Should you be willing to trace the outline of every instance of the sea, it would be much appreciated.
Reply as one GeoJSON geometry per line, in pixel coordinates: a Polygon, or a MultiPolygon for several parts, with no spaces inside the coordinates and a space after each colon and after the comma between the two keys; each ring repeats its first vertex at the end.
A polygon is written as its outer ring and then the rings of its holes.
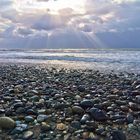
{"type": "Polygon", "coordinates": [[[17,63],[24,64],[40,64],[48,66],[50,65],[53,66],[57,66],[66,68],[81,69],[90,69],[102,71],[122,71],[140,73],[140,50],[132,50],[120,49],[122,50],[116,49],[99,49],[101,50],[95,49],[53,49],[23,50],[10,50],[2,49],[4,50],[0,50],[0,63],[3,64],[13,64],[17,63]]]}

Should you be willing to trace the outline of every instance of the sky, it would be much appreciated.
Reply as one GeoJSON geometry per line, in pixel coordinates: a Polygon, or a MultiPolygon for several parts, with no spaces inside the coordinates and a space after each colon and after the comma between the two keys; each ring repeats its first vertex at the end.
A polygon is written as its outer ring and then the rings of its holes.
{"type": "Polygon", "coordinates": [[[140,48],[140,0],[0,0],[0,49],[8,48],[9,49],[31,49],[62,48],[113,48],[140,48]]]}

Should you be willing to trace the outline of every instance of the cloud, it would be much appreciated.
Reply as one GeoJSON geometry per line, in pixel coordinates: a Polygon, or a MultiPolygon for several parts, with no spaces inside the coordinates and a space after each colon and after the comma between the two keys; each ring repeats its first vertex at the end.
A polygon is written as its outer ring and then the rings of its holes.
{"type": "Polygon", "coordinates": [[[40,17],[39,18],[31,27],[32,28],[38,30],[49,30],[57,28],[60,28],[64,26],[64,24],[60,17],[56,15],[53,15],[47,14],[45,15],[44,15],[40,17]]]}
{"type": "Polygon", "coordinates": [[[11,0],[0,0],[0,7],[3,8],[4,8],[13,4],[13,1],[11,0]]]}
{"type": "Polygon", "coordinates": [[[82,13],[77,12],[74,8],[70,8],[68,4],[65,8],[58,9],[58,13],[54,13],[47,9],[41,9],[36,3],[46,2],[47,5],[48,0],[36,0],[32,5],[32,1],[28,6],[28,0],[25,1],[26,5],[22,6],[18,5],[14,5],[16,0],[0,0],[0,41],[1,47],[5,47],[12,48],[16,47],[37,48],[66,48],[82,48],[87,47],[89,48],[99,46],[97,47],[104,46],[115,47],[138,47],[138,44],[140,44],[138,36],[140,35],[140,15],[139,17],[140,9],[140,1],[124,0],[89,0],[85,0],[85,5],[84,9],[82,13]]]}
{"type": "Polygon", "coordinates": [[[36,0],[39,2],[48,2],[50,0],[36,0]]]}

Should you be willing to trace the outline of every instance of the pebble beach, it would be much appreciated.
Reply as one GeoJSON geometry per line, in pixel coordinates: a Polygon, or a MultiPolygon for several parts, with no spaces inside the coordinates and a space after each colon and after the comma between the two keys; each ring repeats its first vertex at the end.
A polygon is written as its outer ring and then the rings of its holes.
{"type": "Polygon", "coordinates": [[[11,65],[5,64],[1,64],[0,67],[0,140],[140,140],[140,74],[136,73],[120,72],[103,72],[95,70],[83,69],[71,69],[52,67],[46,67],[38,65],[25,65],[15,64],[11,65]]]}

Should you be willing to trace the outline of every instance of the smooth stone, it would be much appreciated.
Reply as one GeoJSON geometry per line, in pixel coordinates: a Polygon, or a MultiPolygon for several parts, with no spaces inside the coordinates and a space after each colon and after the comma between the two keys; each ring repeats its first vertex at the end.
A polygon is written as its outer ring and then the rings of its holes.
{"type": "Polygon", "coordinates": [[[65,124],[64,123],[60,123],[56,125],[56,129],[62,131],[66,129],[67,128],[65,124]]]}
{"type": "Polygon", "coordinates": [[[80,100],[78,101],[82,100],[81,96],[80,95],[76,95],[74,98],[77,100],[80,100]]]}
{"type": "Polygon", "coordinates": [[[14,109],[16,109],[20,107],[23,107],[24,106],[22,102],[18,102],[13,105],[14,109]]]}
{"type": "Polygon", "coordinates": [[[46,109],[41,109],[37,111],[39,115],[40,114],[45,114],[46,113],[46,109]]]}
{"type": "Polygon", "coordinates": [[[85,125],[87,126],[85,127],[88,131],[92,132],[96,130],[98,128],[98,124],[97,124],[93,121],[87,121],[85,125]]]}
{"type": "Polygon", "coordinates": [[[128,103],[125,101],[117,100],[114,102],[118,105],[126,105],[128,103]]]}
{"type": "Polygon", "coordinates": [[[129,107],[134,111],[139,111],[140,109],[140,105],[139,107],[136,103],[130,102],[129,103],[129,107]]]}
{"type": "Polygon", "coordinates": [[[73,106],[72,109],[73,113],[79,114],[83,114],[84,113],[84,109],[79,106],[73,106]]]}
{"type": "Polygon", "coordinates": [[[106,116],[105,112],[104,112],[101,110],[97,108],[91,108],[89,111],[89,113],[94,120],[99,121],[106,121],[107,120],[107,116],[106,116]]]}
{"type": "Polygon", "coordinates": [[[85,91],[85,87],[80,85],[81,86],[77,86],[79,87],[77,88],[79,92],[84,92],[85,91]]]}
{"type": "Polygon", "coordinates": [[[26,140],[30,140],[33,136],[33,132],[31,131],[26,131],[23,136],[23,139],[26,140]]]}
{"type": "Polygon", "coordinates": [[[126,140],[126,136],[123,132],[118,130],[114,130],[111,135],[112,137],[112,139],[110,140],[126,140]]]}
{"type": "Polygon", "coordinates": [[[8,96],[4,96],[3,99],[5,101],[11,101],[12,99],[12,97],[8,96]]]}
{"type": "Polygon", "coordinates": [[[55,104],[54,107],[56,109],[64,109],[66,106],[67,105],[63,103],[59,103],[59,102],[55,104]]]}
{"type": "Polygon", "coordinates": [[[25,121],[29,123],[29,122],[33,122],[34,120],[35,119],[31,116],[26,116],[25,119],[25,121]]]}
{"type": "Polygon", "coordinates": [[[72,121],[71,124],[72,127],[78,129],[82,128],[81,127],[81,125],[79,121],[72,121]]]}
{"type": "Polygon", "coordinates": [[[106,108],[108,109],[106,110],[110,111],[114,111],[114,108],[110,106],[106,108]]]}
{"type": "Polygon", "coordinates": [[[96,135],[103,135],[101,134],[105,131],[104,128],[98,128],[98,130],[97,128],[95,132],[98,134],[96,135]]]}
{"type": "Polygon", "coordinates": [[[82,101],[81,100],[80,105],[81,107],[86,108],[93,107],[94,104],[93,104],[92,100],[88,100],[86,99],[82,101]]]}
{"type": "Polygon", "coordinates": [[[40,99],[39,102],[40,103],[44,104],[45,102],[45,100],[44,99],[40,99]]]}
{"type": "Polygon", "coordinates": [[[36,90],[32,90],[28,92],[28,94],[33,95],[39,94],[40,93],[36,90]]]}
{"type": "Polygon", "coordinates": [[[26,112],[27,115],[37,115],[37,113],[32,109],[28,109],[26,112]]]}
{"type": "Polygon", "coordinates": [[[115,114],[117,115],[112,115],[110,118],[113,120],[121,119],[125,119],[127,117],[124,115],[115,114]]]}
{"type": "Polygon", "coordinates": [[[122,105],[121,107],[120,105],[121,110],[125,112],[129,111],[129,108],[126,106],[122,105]]]}
{"type": "Polygon", "coordinates": [[[28,129],[28,125],[26,124],[18,124],[14,130],[13,129],[12,134],[19,134],[28,129]]]}
{"type": "Polygon", "coordinates": [[[109,106],[111,106],[112,103],[109,101],[103,101],[105,102],[101,103],[102,107],[105,108],[109,106]]]}
{"type": "Polygon", "coordinates": [[[140,95],[140,94],[139,90],[135,90],[131,92],[131,95],[134,96],[140,95]]]}
{"type": "Polygon", "coordinates": [[[9,117],[0,117],[0,128],[7,129],[13,129],[16,125],[15,121],[9,117]]]}
{"type": "Polygon", "coordinates": [[[18,114],[22,114],[25,113],[25,108],[21,107],[20,107],[16,109],[16,113],[18,114]]]}
{"type": "Polygon", "coordinates": [[[101,99],[97,98],[95,98],[94,100],[93,98],[93,103],[96,104],[97,104],[101,103],[101,99]]]}
{"type": "Polygon", "coordinates": [[[81,121],[80,119],[81,124],[85,124],[90,118],[89,114],[84,114],[81,119],[81,121]]]}
{"type": "Polygon", "coordinates": [[[109,95],[106,97],[110,100],[114,100],[118,99],[118,95],[109,95]]]}
{"type": "Polygon", "coordinates": [[[140,89],[140,84],[136,86],[136,89],[140,89]]]}
{"type": "Polygon", "coordinates": [[[4,114],[5,112],[5,110],[4,109],[0,109],[0,114],[4,114]]]}
{"type": "Polygon", "coordinates": [[[6,109],[5,116],[12,116],[13,114],[13,113],[12,109],[8,109],[7,111],[6,109]]]}
{"type": "Polygon", "coordinates": [[[16,85],[14,88],[14,92],[17,93],[24,91],[23,90],[23,85],[16,85]]]}
{"type": "Polygon", "coordinates": [[[114,121],[113,122],[119,125],[121,125],[125,123],[126,121],[126,119],[118,119],[114,121]]]}
{"type": "Polygon", "coordinates": [[[44,122],[43,121],[41,125],[41,129],[44,133],[46,131],[50,131],[51,130],[51,126],[47,124],[44,122]]]}
{"type": "Polygon", "coordinates": [[[38,115],[37,117],[37,121],[40,122],[46,121],[48,117],[47,115],[38,115]]]}
{"type": "Polygon", "coordinates": [[[136,97],[136,101],[139,105],[140,103],[140,95],[137,95],[136,97]]]}
{"type": "Polygon", "coordinates": [[[129,115],[128,113],[126,119],[128,124],[129,122],[129,124],[132,123],[133,123],[134,119],[133,115],[129,113],[129,115]]]}
{"type": "Polygon", "coordinates": [[[30,98],[31,101],[38,102],[39,100],[39,96],[35,95],[30,98]]]}

